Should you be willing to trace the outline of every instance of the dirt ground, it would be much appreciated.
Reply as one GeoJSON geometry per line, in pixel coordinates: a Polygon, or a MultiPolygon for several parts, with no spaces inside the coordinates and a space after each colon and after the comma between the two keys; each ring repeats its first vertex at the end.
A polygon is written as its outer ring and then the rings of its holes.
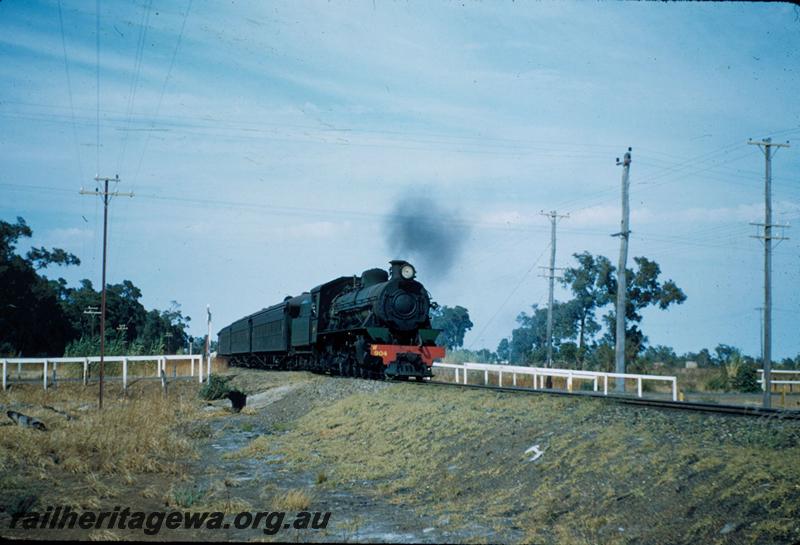
{"type": "Polygon", "coordinates": [[[76,386],[42,395],[21,389],[0,395],[3,412],[12,408],[36,416],[49,424],[46,432],[12,426],[0,427],[0,536],[39,539],[255,540],[272,541],[582,543],[797,543],[800,537],[800,424],[788,421],[705,415],[622,406],[601,400],[507,394],[439,388],[428,384],[390,383],[293,373],[231,369],[232,383],[248,393],[248,405],[241,414],[231,414],[227,399],[210,403],[199,400],[195,383],[175,383],[165,400],[154,383],[126,397],[111,394],[108,415],[97,416],[88,393],[76,386]],[[151,537],[138,530],[29,530],[8,528],[14,512],[45,510],[47,505],[73,505],[76,509],[112,510],[116,505],[144,511],[315,511],[332,513],[327,528],[318,530],[283,529],[269,536],[261,528],[241,530],[167,530],[151,537]],[[46,405],[80,417],[69,421],[46,405]],[[115,449],[116,457],[102,457],[102,451],[115,449]],[[107,434],[106,444],[93,436],[107,434]]]}

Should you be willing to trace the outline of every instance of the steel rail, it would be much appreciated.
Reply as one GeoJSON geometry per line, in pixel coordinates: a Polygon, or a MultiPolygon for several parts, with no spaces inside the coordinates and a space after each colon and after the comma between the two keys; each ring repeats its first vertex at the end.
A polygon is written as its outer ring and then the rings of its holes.
{"type": "Polygon", "coordinates": [[[738,405],[677,401],[629,397],[615,394],[605,395],[593,392],[570,392],[548,389],[537,389],[518,387],[505,387],[486,385],[474,385],[449,382],[433,381],[427,381],[423,383],[438,386],[477,389],[501,392],[510,392],[524,394],[538,394],[588,398],[604,400],[612,402],[655,408],[701,412],[730,415],[793,420],[800,420],[800,410],[754,407],[738,405]]]}

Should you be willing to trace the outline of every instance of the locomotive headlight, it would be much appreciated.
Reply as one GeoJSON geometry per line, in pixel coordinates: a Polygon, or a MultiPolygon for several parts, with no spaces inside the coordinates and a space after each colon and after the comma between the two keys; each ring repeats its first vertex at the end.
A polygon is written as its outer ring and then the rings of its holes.
{"type": "Polygon", "coordinates": [[[401,269],[401,275],[404,279],[408,280],[412,279],[415,275],[415,269],[409,264],[405,264],[401,269]]]}

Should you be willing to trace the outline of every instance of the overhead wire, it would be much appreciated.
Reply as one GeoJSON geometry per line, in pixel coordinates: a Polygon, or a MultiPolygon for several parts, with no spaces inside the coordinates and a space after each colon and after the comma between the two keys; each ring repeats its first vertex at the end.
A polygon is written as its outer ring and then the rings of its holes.
{"type": "Polygon", "coordinates": [[[74,104],[71,79],[65,36],[62,8],[61,0],[57,0],[58,7],[59,25],[64,63],[65,72],[69,102],[71,124],[76,158],[78,165],[78,172],[80,177],[83,178],[83,169],[80,151],[80,146],[78,138],[75,117],[74,104]]]}
{"type": "Polygon", "coordinates": [[[541,253],[520,279],[498,307],[496,311],[484,325],[483,327],[472,342],[467,348],[471,350],[477,340],[481,339],[486,330],[521,286],[545,254],[550,248],[552,244],[548,243],[541,253]]]}
{"type": "Polygon", "coordinates": [[[152,4],[153,0],[149,0],[142,7],[142,12],[134,62],[126,108],[126,119],[123,140],[118,160],[117,172],[121,171],[124,162],[130,129],[138,86],[146,40],[152,4]]]}
{"type": "MultiPolygon", "coordinates": [[[[170,62],[166,76],[162,85],[156,107],[155,113],[151,122],[151,127],[153,124],[153,120],[158,119],[164,95],[173,70],[178,51],[182,42],[189,13],[193,4],[193,0],[188,0],[187,6],[184,13],[180,31],[171,57],[170,62]]],[[[148,130],[136,169],[132,178],[132,188],[138,182],[138,178],[152,133],[148,130]]]]}
{"type": "Polygon", "coordinates": [[[100,0],[96,0],[96,72],[96,175],[99,176],[100,170],[100,40],[100,20],[101,16],[100,7],[100,0]]]}

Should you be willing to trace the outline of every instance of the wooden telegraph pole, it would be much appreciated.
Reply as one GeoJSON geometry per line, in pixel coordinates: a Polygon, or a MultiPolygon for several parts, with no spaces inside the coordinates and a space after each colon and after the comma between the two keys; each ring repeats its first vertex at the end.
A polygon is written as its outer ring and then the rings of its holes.
{"type": "MultiPolygon", "coordinates": [[[[617,158],[617,165],[623,165],[622,184],[622,208],[621,231],[613,236],[620,236],[620,253],[617,272],[618,280],[616,310],[616,325],[615,368],[616,373],[625,373],[625,352],[626,330],[625,326],[626,308],[626,267],[630,229],[629,228],[629,174],[632,149],[629,147],[622,161],[617,158]]],[[[616,391],[625,392],[625,379],[616,379],[616,391]]]]}
{"type": "Polygon", "coordinates": [[[100,196],[103,198],[104,208],[102,273],[101,286],[102,286],[100,319],[100,356],[99,379],[99,390],[98,405],[99,409],[103,409],[104,371],[105,341],[106,295],[106,277],[107,243],[108,205],[110,196],[123,196],[134,197],[133,192],[123,193],[117,191],[109,192],[109,182],[115,182],[115,184],[121,182],[117,174],[114,178],[95,176],[94,181],[104,183],[104,188],[102,192],[97,188],[93,191],[80,190],[80,194],[100,196]]]}
{"type": "Polygon", "coordinates": [[[763,386],[764,390],[763,405],[766,409],[771,407],[771,348],[772,344],[771,329],[771,314],[772,298],[771,287],[772,247],[772,240],[785,240],[785,237],[775,236],[772,231],[773,227],[788,227],[772,223],[771,183],[772,179],[771,160],[778,148],[785,147],[790,147],[788,142],[781,144],[772,142],[770,137],[759,141],[747,141],[751,145],[758,145],[765,157],[765,219],[763,224],[753,224],[763,228],[763,235],[758,235],[764,242],[764,300],[762,330],[762,343],[763,386]]]}

